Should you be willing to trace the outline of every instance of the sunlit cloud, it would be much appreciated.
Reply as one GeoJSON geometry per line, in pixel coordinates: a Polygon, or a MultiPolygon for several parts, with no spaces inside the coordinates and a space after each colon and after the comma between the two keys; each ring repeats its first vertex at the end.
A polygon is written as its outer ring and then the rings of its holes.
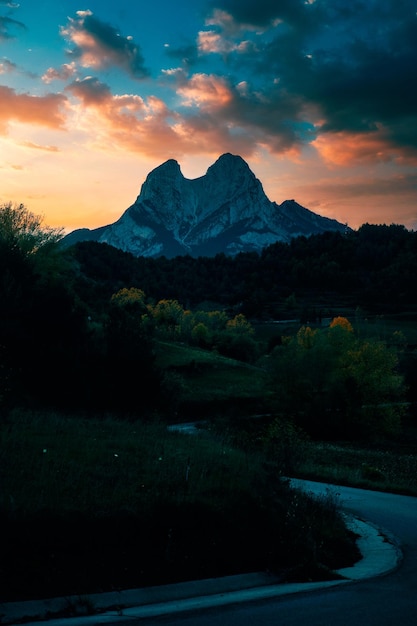
{"type": "Polygon", "coordinates": [[[49,145],[42,145],[29,141],[23,141],[21,145],[25,147],[38,150],[42,150],[48,152],[59,152],[59,148],[57,146],[49,145]]]}
{"type": "Polygon", "coordinates": [[[331,132],[320,135],[311,143],[321,156],[329,165],[348,166],[360,164],[386,163],[392,161],[403,161],[401,162],[417,165],[417,150],[410,148],[408,151],[392,142],[386,129],[382,128],[376,131],[365,133],[341,132],[331,133],[331,132]]]}
{"type": "Polygon", "coordinates": [[[11,88],[4,86],[0,86],[0,133],[6,133],[9,122],[16,121],[27,124],[34,124],[56,129],[63,129],[65,124],[65,116],[63,111],[66,101],[65,95],[57,94],[48,94],[44,96],[34,96],[26,94],[18,94],[11,88]]]}
{"type": "Polygon", "coordinates": [[[140,153],[148,158],[177,158],[184,154],[201,154],[205,152],[217,156],[222,151],[231,151],[247,154],[253,150],[251,139],[243,133],[232,133],[229,125],[215,115],[218,98],[228,101],[230,94],[227,86],[213,77],[202,77],[196,76],[184,89],[183,96],[185,101],[205,110],[205,114],[189,112],[182,114],[169,108],[163,100],[154,96],[142,97],[132,94],[113,95],[109,87],[92,77],[75,81],[67,87],[66,91],[78,100],[73,106],[78,128],[82,127],[86,135],[96,145],[105,150],[122,149],[140,153]]]}
{"type": "Polygon", "coordinates": [[[61,28],[61,35],[73,44],[73,48],[67,52],[84,67],[98,69],[108,68],[112,66],[119,67],[128,73],[132,78],[143,79],[149,75],[149,71],[145,66],[140,47],[132,40],[131,36],[122,36],[115,27],[96,18],[91,11],[77,11],[77,18],[70,18],[66,27],[61,28]]]}
{"type": "Polygon", "coordinates": [[[228,54],[233,52],[242,53],[247,53],[255,50],[256,48],[252,41],[247,40],[239,42],[234,42],[225,38],[220,34],[213,31],[201,31],[198,35],[198,51],[205,54],[209,53],[228,54]]]}
{"type": "Polygon", "coordinates": [[[257,49],[255,42],[249,39],[244,36],[245,32],[256,30],[248,24],[238,24],[228,12],[215,9],[206,20],[206,27],[214,26],[215,29],[202,30],[198,34],[197,47],[200,54],[204,54],[215,53],[223,55],[229,55],[232,53],[244,54],[255,53],[257,49]]]}
{"type": "Polygon", "coordinates": [[[178,94],[182,96],[184,106],[190,106],[196,104],[203,109],[207,109],[212,111],[223,107],[232,101],[233,97],[232,92],[226,80],[220,77],[214,75],[196,74],[185,84],[178,88],[178,94]]]}
{"type": "Polygon", "coordinates": [[[83,111],[84,128],[88,135],[94,127],[94,135],[101,138],[102,146],[108,148],[116,146],[127,148],[133,151],[138,151],[148,155],[161,154],[168,149],[175,150],[178,142],[175,132],[172,128],[172,124],[177,115],[169,110],[164,101],[152,96],[144,99],[134,94],[113,95],[109,87],[95,78],[90,77],[86,79],[75,81],[65,89],[80,101],[83,111]]]}
{"type": "Polygon", "coordinates": [[[75,62],[68,64],[64,64],[57,68],[50,67],[42,76],[42,81],[48,84],[55,80],[66,81],[74,77],[77,73],[77,68],[75,62]]]}

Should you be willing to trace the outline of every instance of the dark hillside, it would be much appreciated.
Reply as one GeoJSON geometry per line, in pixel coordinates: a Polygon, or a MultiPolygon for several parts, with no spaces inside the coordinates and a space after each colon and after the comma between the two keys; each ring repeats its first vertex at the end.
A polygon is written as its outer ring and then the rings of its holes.
{"type": "Polygon", "coordinates": [[[294,312],[300,318],[304,309],[319,307],[325,316],[327,309],[336,306],[361,307],[371,312],[400,312],[417,309],[417,292],[414,286],[417,269],[417,233],[408,231],[403,226],[365,225],[358,230],[345,233],[331,232],[293,239],[289,244],[277,243],[265,248],[262,253],[242,253],[233,258],[220,254],[212,258],[183,256],[168,260],[163,257],[158,259],[138,258],[107,245],[94,242],[77,243],[70,251],[79,266],[77,288],[84,299],[92,304],[106,298],[123,286],[139,287],[152,299],[175,298],[191,309],[212,302],[214,306],[242,311],[248,317],[265,319],[284,318],[294,312]],[[297,302],[292,312],[288,299],[293,293],[297,302]]]}

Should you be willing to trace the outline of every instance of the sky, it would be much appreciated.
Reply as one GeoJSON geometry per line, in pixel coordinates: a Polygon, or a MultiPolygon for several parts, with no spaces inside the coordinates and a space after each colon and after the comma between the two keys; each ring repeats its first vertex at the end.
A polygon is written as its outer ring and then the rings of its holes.
{"type": "Polygon", "coordinates": [[[23,203],[32,213],[42,216],[46,225],[69,232],[77,228],[94,228],[115,222],[135,200],[148,173],[168,159],[176,158],[186,179],[198,178],[226,151],[243,157],[262,184],[269,199],[279,203],[291,198],[312,211],[340,221],[357,230],[362,224],[400,224],[417,231],[417,0],[175,0],[0,0],[0,203],[23,203]]]}

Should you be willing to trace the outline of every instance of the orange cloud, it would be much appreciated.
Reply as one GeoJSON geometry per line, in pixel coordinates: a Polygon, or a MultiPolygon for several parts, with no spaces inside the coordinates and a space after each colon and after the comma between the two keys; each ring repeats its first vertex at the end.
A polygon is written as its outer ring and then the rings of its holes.
{"type": "Polygon", "coordinates": [[[23,141],[21,145],[25,147],[41,150],[49,152],[59,152],[59,148],[57,146],[49,145],[42,145],[29,141],[23,141]]]}
{"type": "Polygon", "coordinates": [[[204,110],[213,111],[221,108],[230,103],[233,99],[233,94],[225,79],[219,77],[214,75],[200,74],[193,75],[191,79],[185,84],[178,88],[177,93],[183,97],[183,104],[187,106],[191,106],[195,104],[204,110]]]}
{"type": "Polygon", "coordinates": [[[407,151],[404,147],[394,145],[390,140],[384,128],[380,127],[375,131],[364,133],[355,133],[344,131],[319,135],[312,143],[325,162],[332,165],[348,166],[358,164],[372,164],[378,162],[402,161],[416,164],[416,157],[414,149],[408,156],[407,151]]]}
{"type": "Polygon", "coordinates": [[[87,137],[89,142],[105,150],[118,148],[131,150],[150,158],[177,158],[185,154],[207,154],[217,156],[222,152],[232,152],[247,157],[253,153],[259,145],[266,146],[272,152],[286,153],[289,158],[295,158],[298,153],[292,135],[285,130],[284,138],[280,134],[281,127],[278,122],[273,136],[267,124],[263,130],[253,123],[250,113],[254,97],[257,105],[265,110],[265,119],[270,120],[270,106],[255,95],[249,99],[241,97],[239,89],[234,89],[224,78],[213,75],[195,74],[188,81],[183,73],[178,74],[174,71],[169,76],[170,81],[173,77],[177,85],[176,92],[182,99],[183,109],[173,110],[158,97],[150,96],[145,99],[138,95],[129,94],[113,95],[108,85],[93,77],[77,80],[66,87],[65,91],[74,97],[72,108],[74,126],[87,137]]]}
{"type": "MultiPolygon", "coordinates": [[[[89,78],[82,80],[77,80],[65,89],[81,102],[72,105],[78,131],[82,130],[92,143],[104,150],[127,149],[147,157],[160,159],[177,158],[184,154],[200,154],[204,152],[217,156],[220,151],[232,151],[247,155],[250,142],[246,136],[230,137],[228,125],[209,114],[184,116],[172,110],[159,98],[151,96],[146,99],[133,94],[113,95],[107,85],[93,78],[89,78]]],[[[225,87],[212,83],[212,93],[196,80],[186,93],[203,103],[203,107],[215,109],[218,95],[225,87]]]]}
{"type": "Polygon", "coordinates": [[[0,130],[3,134],[7,132],[7,126],[10,121],[17,121],[23,123],[40,125],[56,129],[64,129],[65,118],[62,112],[67,100],[65,96],[61,94],[48,94],[44,96],[33,96],[25,94],[16,94],[15,90],[5,86],[0,86],[0,130]]]}
{"type": "Polygon", "coordinates": [[[42,81],[48,84],[55,80],[62,80],[64,81],[69,79],[77,73],[76,64],[73,62],[69,64],[63,64],[58,70],[52,67],[48,68],[44,75],[42,77],[42,81]]]}

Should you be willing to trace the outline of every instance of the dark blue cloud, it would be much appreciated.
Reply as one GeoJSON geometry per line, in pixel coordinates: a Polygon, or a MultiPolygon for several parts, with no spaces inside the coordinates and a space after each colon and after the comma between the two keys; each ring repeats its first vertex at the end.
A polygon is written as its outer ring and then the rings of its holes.
{"type": "Polygon", "coordinates": [[[16,30],[25,30],[26,26],[21,22],[11,18],[7,16],[0,16],[0,41],[5,40],[13,39],[15,37],[14,32],[16,30]]]}
{"type": "MultiPolygon", "coordinates": [[[[241,32],[248,32],[248,25],[265,29],[268,37],[257,36],[257,53],[250,55],[237,54],[228,59],[229,69],[236,78],[244,73],[245,77],[264,98],[264,116],[269,110],[271,115],[268,123],[264,118],[259,122],[263,125],[269,123],[273,133],[277,117],[282,120],[282,110],[292,106],[292,121],[317,121],[316,133],[339,132],[373,133],[384,127],[384,140],[397,147],[402,146],[414,149],[417,157],[417,92],[417,27],[416,4],[414,0],[277,0],[212,0],[209,8],[227,12],[241,32]],[[320,118],[324,119],[324,125],[317,124],[320,118]]],[[[314,133],[307,133],[306,138],[314,138],[314,133]]]]}
{"type": "Polygon", "coordinates": [[[66,28],[61,29],[61,33],[73,42],[74,46],[69,52],[71,57],[80,59],[84,65],[94,67],[109,67],[113,65],[122,68],[135,79],[141,79],[149,76],[149,71],[145,66],[143,57],[139,46],[129,37],[122,36],[115,27],[98,19],[89,11],[79,11],[76,18],[70,20],[66,28]]]}

